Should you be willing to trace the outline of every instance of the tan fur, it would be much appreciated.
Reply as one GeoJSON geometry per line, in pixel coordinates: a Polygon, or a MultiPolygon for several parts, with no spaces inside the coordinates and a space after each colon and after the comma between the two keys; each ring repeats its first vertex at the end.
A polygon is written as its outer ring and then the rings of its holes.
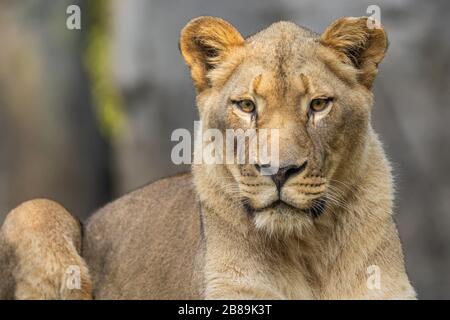
{"type": "Polygon", "coordinates": [[[79,255],[81,247],[81,236],[79,223],[61,206],[49,200],[40,199],[24,203],[9,213],[2,227],[2,234],[4,245],[9,244],[17,260],[12,267],[11,274],[15,283],[14,298],[19,299],[90,299],[92,295],[91,283],[87,267],[84,261],[79,255]],[[67,276],[72,274],[69,268],[76,265],[81,272],[80,289],[72,289],[66,285],[68,280],[67,276]]]}
{"type": "MultiPolygon", "coordinates": [[[[86,223],[82,254],[87,262],[94,282],[94,297],[98,299],[156,298],[259,299],[412,299],[416,296],[406,274],[400,242],[392,216],[393,188],[391,169],[378,138],[370,125],[373,80],[387,47],[387,38],[383,29],[367,29],[367,18],[344,18],[334,22],[321,36],[289,22],[279,22],[245,40],[229,23],[214,17],[200,17],[189,23],[182,31],[180,42],[181,52],[190,69],[197,92],[197,103],[204,128],[280,129],[280,165],[298,165],[306,163],[303,171],[290,177],[279,192],[270,177],[260,175],[254,164],[194,165],[191,174],[162,180],[133,192],[101,209],[86,223]],[[243,97],[256,101],[258,116],[252,119],[237,110],[232,101],[243,97]],[[311,100],[322,96],[333,97],[332,105],[326,114],[311,114],[308,107],[311,100]],[[380,288],[369,287],[370,269],[375,265],[380,271],[380,288]],[[319,200],[323,200],[326,206],[318,213],[319,200]],[[285,204],[274,205],[279,196],[285,204]]],[[[65,232],[78,230],[58,225],[45,219],[39,230],[45,229],[48,239],[23,222],[16,224],[7,221],[1,234],[29,233],[29,238],[45,242],[47,255],[82,260],[74,250],[64,252],[61,248],[69,244],[60,239],[65,232]]],[[[33,216],[47,217],[39,205],[28,209],[15,209],[33,216]]],[[[28,268],[46,263],[46,259],[11,263],[28,268]]],[[[24,240],[7,236],[9,245],[24,248],[24,240]]],[[[21,249],[14,252],[20,260],[33,255],[31,250],[21,249]]],[[[66,211],[59,208],[54,220],[62,221],[66,211]]],[[[39,268],[42,281],[55,280],[39,268]]],[[[26,292],[34,292],[38,283],[34,283],[26,292]]]]}

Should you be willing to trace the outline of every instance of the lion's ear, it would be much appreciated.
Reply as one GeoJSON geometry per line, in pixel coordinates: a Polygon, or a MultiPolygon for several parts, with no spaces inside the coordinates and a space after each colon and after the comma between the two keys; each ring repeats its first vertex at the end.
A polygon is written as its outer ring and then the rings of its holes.
{"type": "Polygon", "coordinates": [[[346,17],[337,20],[328,27],[321,36],[320,40],[322,44],[335,50],[342,56],[343,60],[354,65],[359,71],[359,82],[370,89],[377,73],[378,65],[382,61],[388,46],[388,41],[387,36],[383,28],[373,20],[367,17],[355,18],[346,17]]]}
{"type": "Polygon", "coordinates": [[[244,45],[244,39],[236,29],[229,23],[219,18],[205,16],[191,20],[182,30],[179,44],[181,52],[185,60],[191,71],[191,75],[196,88],[199,92],[208,87],[208,82],[207,73],[216,66],[236,47],[244,45]]]}

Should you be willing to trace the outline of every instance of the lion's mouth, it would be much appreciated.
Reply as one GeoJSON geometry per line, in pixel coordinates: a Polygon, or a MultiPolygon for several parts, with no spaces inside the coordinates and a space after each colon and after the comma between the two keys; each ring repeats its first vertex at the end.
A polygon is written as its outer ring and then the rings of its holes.
{"type": "Polygon", "coordinates": [[[314,199],[312,205],[307,208],[299,208],[294,206],[279,199],[264,207],[260,208],[254,208],[247,204],[246,207],[249,214],[254,215],[260,212],[271,210],[275,210],[281,213],[291,211],[298,212],[302,212],[309,215],[313,218],[317,218],[322,215],[326,207],[326,202],[324,198],[317,198],[319,199],[314,199]]]}

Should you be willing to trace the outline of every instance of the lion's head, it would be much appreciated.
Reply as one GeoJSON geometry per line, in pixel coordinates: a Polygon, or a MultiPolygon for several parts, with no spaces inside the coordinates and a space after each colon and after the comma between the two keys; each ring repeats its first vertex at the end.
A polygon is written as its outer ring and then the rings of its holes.
{"type": "Polygon", "coordinates": [[[279,169],[275,175],[261,175],[264,164],[229,164],[204,166],[193,171],[201,170],[207,186],[203,192],[210,196],[212,192],[238,206],[243,207],[256,226],[269,232],[289,232],[301,228],[326,212],[327,206],[338,201],[341,193],[349,183],[348,178],[362,160],[370,132],[370,111],[372,104],[372,94],[371,89],[378,65],[383,58],[387,47],[387,38],[383,29],[367,18],[341,18],[329,26],[321,36],[290,22],[279,22],[256,34],[245,39],[234,27],[222,19],[210,17],[201,17],[193,20],[182,30],[180,44],[182,54],[190,69],[197,92],[197,103],[201,120],[205,128],[228,129],[279,129],[279,169]]]}

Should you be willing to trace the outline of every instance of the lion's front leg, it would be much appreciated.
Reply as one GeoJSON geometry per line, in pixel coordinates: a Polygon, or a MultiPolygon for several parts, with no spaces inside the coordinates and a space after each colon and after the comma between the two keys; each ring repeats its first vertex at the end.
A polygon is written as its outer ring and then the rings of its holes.
{"type": "MultiPolygon", "coordinates": [[[[62,207],[56,203],[48,200],[32,200],[21,205],[9,213],[0,231],[0,237],[2,245],[0,263],[4,273],[9,274],[10,282],[7,288],[1,288],[0,293],[6,297],[18,299],[92,299],[91,281],[86,264],[80,255],[81,239],[81,231],[80,224],[62,207]]],[[[0,286],[5,286],[1,282],[0,286]]]]}

